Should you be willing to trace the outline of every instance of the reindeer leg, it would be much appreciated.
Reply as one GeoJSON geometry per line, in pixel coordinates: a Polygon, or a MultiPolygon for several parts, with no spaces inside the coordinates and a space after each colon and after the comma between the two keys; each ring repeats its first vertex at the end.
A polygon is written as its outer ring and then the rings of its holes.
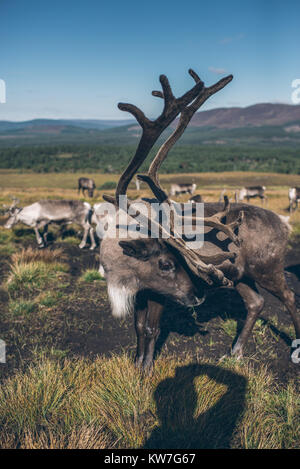
{"type": "Polygon", "coordinates": [[[275,296],[280,299],[291,315],[295,330],[296,338],[300,338],[300,316],[297,310],[294,293],[288,287],[282,270],[273,274],[270,279],[264,279],[264,281],[259,284],[266,289],[275,296]]]}
{"type": "Polygon", "coordinates": [[[92,226],[90,226],[89,235],[90,233],[91,245],[90,250],[94,250],[96,246],[96,244],[94,234],[94,230],[92,226]]]}
{"type": "Polygon", "coordinates": [[[137,305],[135,312],[135,327],[137,338],[137,347],[136,351],[135,364],[137,367],[141,367],[143,362],[145,349],[145,330],[146,322],[147,308],[147,304],[145,305],[137,305]]]}
{"type": "Polygon", "coordinates": [[[48,228],[48,224],[45,224],[43,232],[43,238],[45,246],[47,246],[47,242],[48,228]]]}
{"type": "Polygon", "coordinates": [[[146,318],[145,333],[145,354],[143,362],[143,371],[149,374],[152,370],[153,366],[153,358],[155,347],[156,341],[159,335],[160,331],[159,324],[160,326],[160,319],[164,306],[165,305],[155,302],[157,301],[148,300],[148,309],[146,318]]]}
{"type": "Polygon", "coordinates": [[[264,300],[262,296],[258,293],[254,283],[245,280],[237,284],[236,288],[238,292],[242,298],[245,304],[247,310],[247,314],[246,321],[242,330],[232,350],[232,355],[240,359],[243,355],[243,348],[252,330],[257,318],[258,314],[262,311],[264,304],[264,300]]]}
{"type": "Polygon", "coordinates": [[[34,229],[36,237],[37,242],[39,246],[39,247],[43,248],[44,246],[43,238],[41,236],[38,230],[37,226],[34,226],[34,229]]]}
{"type": "Polygon", "coordinates": [[[90,226],[89,224],[85,224],[84,226],[83,224],[84,232],[83,238],[79,246],[80,249],[84,248],[86,245],[87,237],[89,232],[90,226]]]}

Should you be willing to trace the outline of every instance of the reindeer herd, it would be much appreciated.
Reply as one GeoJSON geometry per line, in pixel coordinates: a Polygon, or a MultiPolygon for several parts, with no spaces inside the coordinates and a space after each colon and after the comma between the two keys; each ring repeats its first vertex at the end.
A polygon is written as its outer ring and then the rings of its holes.
{"type": "MultiPolygon", "coordinates": [[[[196,307],[204,301],[207,295],[221,288],[236,290],[244,302],[247,312],[245,324],[232,350],[233,356],[240,357],[258,316],[264,305],[264,300],[256,286],[262,287],[280,299],[291,315],[297,338],[300,338],[300,317],[297,311],[294,294],[287,285],[284,274],[284,259],[290,228],[286,219],[265,208],[243,203],[255,197],[260,198],[263,205],[267,200],[265,186],[245,187],[236,192],[233,204],[223,192],[221,202],[204,202],[203,216],[198,218],[195,204],[203,202],[199,193],[195,195],[196,183],[173,184],[168,194],[161,185],[158,176],[160,167],[171,149],[183,133],[195,113],[206,100],[229,84],[233,77],[229,75],[208,88],[193,70],[188,71],[194,82],[194,86],[179,98],[175,97],[166,76],[160,75],[161,90],[152,92],[153,96],[163,100],[164,104],[162,113],[157,119],[151,120],[135,105],[122,103],[118,105],[119,109],[131,113],[142,127],[142,134],[135,153],[119,179],[114,196],[103,194],[103,199],[120,214],[125,214],[126,223],[116,225],[107,209],[104,214],[100,203],[93,206],[88,202],[59,200],[43,200],[19,209],[17,199],[8,210],[9,214],[5,227],[10,228],[17,223],[24,223],[34,229],[39,247],[47,246],[47,230],[50,223],[76,223],[85,230],[79,248],[85,248],[89,234],[93,250],[96,246],[94,225],[100,241],[100,269],[106,279],[108,295],[114,316],[123,317],[130,313],[134,314],[137,339],[136,364],[148,373],[152,368],[155,345],[160,332],[159,326],[161,316],[167,300],[189,307],[196,307]],[[155,202],[176,212],[182,204],[169,198],[182,194],[190,194],[190,224],[201,221],[204,228],[204,240],[201,247],[193,248],[179,231],[171,216],[168,236],[164,236],[165,230],[160,218],[152,219],[151,208],[155,202]],[[136,174],[162,133],[179,115],[173,132],[159,148],[150,165],[147,174],[136,174]],[[135,176],[138,190],[141,182],[149,186],[153,196],[131,201],[127,196],[128,186],[135,176]],[[128,236],[128,223],[137,223],[140,235],[135,238],[128,236]],[[150,227],[154,224],[160,236],[150,237],[150,227]],[[136,209],[139,202],[143,204],[144,210],[136,209]]],[[[86,190],[91,198],[94,194],[95,184],[93,180],[81,177],[78,182],[78,192],[86,190]]],[[[300,188],[296,187],[289,190],[289,211],[296,209],[300,198],[300,188]]]]}

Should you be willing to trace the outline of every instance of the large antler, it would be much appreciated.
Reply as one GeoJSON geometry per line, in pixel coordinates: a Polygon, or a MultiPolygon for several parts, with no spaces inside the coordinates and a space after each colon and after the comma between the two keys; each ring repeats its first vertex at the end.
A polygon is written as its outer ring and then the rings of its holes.
{"type": "MultiPolygon", "coordinates": [[[[140,109],[133,105],[120,103],[119,108],[133,114],[143,129],[142,136],[135,154],[128,166],[121,176],[116,190],[115,197],[104,195],[104,199],[118,206],[121,195],[125,195],[129,184],[135,173],[145,160],[153,146],[161,134],[176,117],[180,114],[177,126],[171,135],[159,149],[149,168],[148,175],[138,175],[137,177],[147,183],[159,202],[167,202],[170,206],[172,203],[160,185],[158,177],[158,170],[173,146],[183,133],[194,114],[207,99],[228,84],[233,79],[232,75],[225,77],[212,86],[207,88],[196,73],[190,69],[189,73],[196,83],[192,89],[179,98],[174,97],[167,76],[161,75],[160,80],[163,91],[153,91],[151,95],[164,99],[164,109],[160,116],[154,121],[149,120],[140,109]]],[[[210,262],[217,261],[207,256],[201,256],[192,249],[188,247],[184,240],[176,233],[173,214],[170,220],[170,232],[165,241],[179,252],[192,272],[210,284],[216,283],[227,286],[231,285],[231,281],[226,278],[223,273],[210,262]]],[[[213,227],[225,233],[235,244],[239,245],[239,241],[234,231],[242,221],[242,213],[239,218],[229,225],[222,222],[228,213],[230,208],[228,199],[224,196],[225,204],[224,209],[213,216],[201,219],[205,225],[213,227]]],[[[140,222],[149,227],[149,218],[138,212],[140,222]]],[[[221,253],[222,260],[231,259],[235,256],[231,253],[221,253]]],[[[119,207],[125,210],[129,209],[131,204],[127,199],[126,207],[119,207]]],[[[165,234],[163,228],[159,223],[160,232],[165,234]]],[[[194,217],[191,221],[195,221],[194,217]]]]}
{"type": "MultiPolygon", "coordinates": [[[[125,195],[129,184],[134,175],[143,163],[157,140],[161,134],[182,111],[200,95],[205,85],[201,80],[197,81],[193,88],[179,98],[175,98],[171,89],[168,79],[164,74],[159,77],[163,91],[153,91],[151,95],[160,97],[164,99],[164,107],[160,116],[154,121],[148,119],[140,109],[134,105],[123,103],[118,104],[119,109],[131,113],[142,127],[142,135],[135,154],[128,166],[121,176],[116,189],[116,201],[120,195],[125,195]]],[[[105,200],[112,202],[111,198],[103,196],[105,200]]],[[[189,71],[192,76],[195,72],[189,71]]]]}
{"type": "MultiPolygon", "coordinates": [[[[208,98],[223,88],[233,79],[232,75],[227,76],[219,81],[211,87],[206,88],[198,75],[190,68],[189,73],[193,78],[197,84],[203,84],[201,91],[193,102],[182,110],[178,124],[174,131],[162,146],[161,146],[151,164],[147,175],[138,175],[138,178],[148,183],[148,184],[155,195],[161,202],[167,199],[167,197],[159,183],[158,174],[158,170],[168,154],[171,148],[177,141],[184,132],[191,119],[195,113],[208,98]]],[[[162,98],[165,96],[160,92],[153,92],[154,95],[162,98]]]]}

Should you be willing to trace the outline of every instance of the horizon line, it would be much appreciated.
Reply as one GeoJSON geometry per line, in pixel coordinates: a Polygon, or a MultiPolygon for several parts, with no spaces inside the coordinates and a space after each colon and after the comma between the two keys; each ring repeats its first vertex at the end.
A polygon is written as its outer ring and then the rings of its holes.
{"type": "MultiPolygon", "coordinates": [[[[116,118],[94,117],[33,117],[25,119],[18,120],[10,119],[1,119],[0,117],[0,122],[19,123],[37,120],[52,120],[56,121],[63,120],[72,120],[76,121],[80,120],[87,121],[106,121],[111,122],[122,121],[126,122],[131,121],[136,121],[132,118],[116,118]]],[[[280,102],[276,101],[272,102],[266,102],[259,102],[252,104],[243,106],[241,105],[230,105],[226,106],[226,105],[200,111],[195,114],[201,113],[224,109],[245,109],[256,106],[261,105],[269,104],[270,105],[283,105],[287,106],[294,107],[300,106],[300,104],[296,104],[287,102],[280,102]]],[[[149,119],[155,119],[155,116],[150,116],[149,119]]]]}

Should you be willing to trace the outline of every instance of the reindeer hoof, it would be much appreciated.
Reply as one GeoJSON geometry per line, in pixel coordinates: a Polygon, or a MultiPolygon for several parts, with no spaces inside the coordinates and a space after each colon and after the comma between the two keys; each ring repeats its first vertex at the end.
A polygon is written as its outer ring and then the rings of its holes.
{"type": "Polygon", "coordinates": [[[134,362],[134,364],[135,368],[140,369],[142,369],[143,361],[143,357],[141,356],[142,357],[137,357],[136,355],[134,362]]]}
{"type": "Polygon", "coordinates": [[[142,368],[143,373],[147,376],[150,376],[153,372],[154,367],[153,365],[153,361],[149,362],[144,362],[142,368]]]}
{"type": "Polygon", "coordinates": [[[231,352],[231,355],[238,360],[242,359],[243,357],[243,351],[242,346],[237,343],[236,344],[233,348],[231,352]]]}

